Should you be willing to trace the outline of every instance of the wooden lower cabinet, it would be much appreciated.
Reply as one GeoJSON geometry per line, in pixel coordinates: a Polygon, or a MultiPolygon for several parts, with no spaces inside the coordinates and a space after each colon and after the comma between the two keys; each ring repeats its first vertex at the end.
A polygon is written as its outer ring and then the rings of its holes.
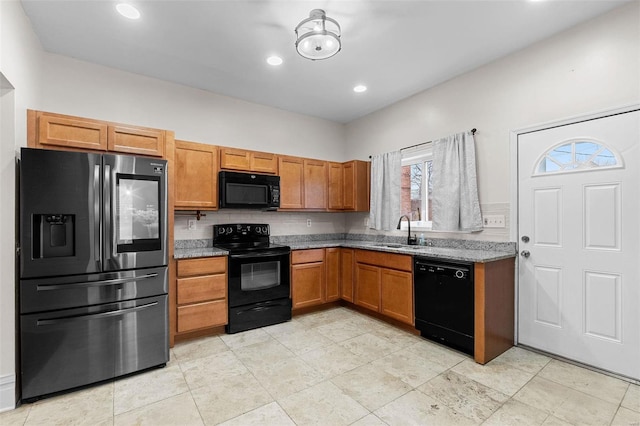
{"type": "Polygon", "coordinates": [[[474,358],[476,362],[483,364],[487,363],[513,346],[514,338],[515,310],[514,306],[515,290],[515,262],[513,258],[509,258],[485,263],[474,263],[474,296],[475,300],[474,335],[474,358]]]}
{"type": "Polygon", "coordinates": [[[412,256],[362,250],[355,250],[354,304],[372,310],[410,325],[414,325],[412,256]]]}
{"type": "Polygon", "coordinates": [[[355,291],[355,304],[378,312],[380,308],[380,301],[381,295],[380,291],[381,281],[381,268],[365,264],[360,264],[356,264],[355,291]]]}
{"type": "Polygon", "coordinates": [[[341,296],[341,269],[340,248],[297,250],[292,251],[291,260],[291,280],[293,309],[308,307],[339,300],[341,296]]]}
{"type": "Polygon", "coordinates": [[[381,268],[381,301],[380,312],[385,315],[405,323],[413,324],[414,313],[413,292],[413,278],[411,272],[393,270],[381,268]]]}
{"type": "Polygon", "coordinates": [[[291,276],[292,308],[294,309],[318,305],[324,303],[325,295],[325,266],[324,249],[314,249],[310,250],[298,250],[292,251],[291,258],[291,276]]]}
{"type": "Polygon", "coordinates": [[[354,301],[354,258],[354,249],[344,248],[340,248],[340,287],[341,299],[353,303],[354,301]]]}
{"type": "Polygon", "coordinates": [[[189,332],[206,328],[224,325],[228,323],[227,294],[227,257],[214,257],[208,258],[185,259],[177,261],[177,284],[176,288],[177,322],[176,329],[177,333],[189,332]]]}
{"type": "Polygon", "coordinates": [[[325,302],[330,302],[339,300],[341,296],[340,287],[340,270],[341,252],[339,248],[325,248],[325,277],[326,285],[325,302]]]}

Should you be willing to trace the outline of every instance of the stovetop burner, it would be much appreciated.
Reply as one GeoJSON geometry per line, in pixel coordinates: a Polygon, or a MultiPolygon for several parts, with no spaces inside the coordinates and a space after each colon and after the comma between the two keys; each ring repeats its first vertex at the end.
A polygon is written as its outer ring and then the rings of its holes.
{"type": "Polygon", "coordinates": [[[214,226],[213,246],[227,250],[232,253],[240,253],[269,250],[286,251],[291,249],[287,246],[276,244],[271,244],[269,240],[270,232],[270,228],[268,224],[219,224],[214,226]]]}

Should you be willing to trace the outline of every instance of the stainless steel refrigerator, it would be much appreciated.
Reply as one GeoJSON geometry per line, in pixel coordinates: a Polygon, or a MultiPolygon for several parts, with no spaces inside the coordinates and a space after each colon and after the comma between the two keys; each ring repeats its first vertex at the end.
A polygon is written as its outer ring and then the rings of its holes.
{"type": "Polygon", "coordinates": [[[22,148],[19,164],[19,286],[17,294],[19,305],[19,360],[21,399],[27,401],[164,364],[169,360],[167,290],[167,165],[165,160],[131,156],[22,148]]]}

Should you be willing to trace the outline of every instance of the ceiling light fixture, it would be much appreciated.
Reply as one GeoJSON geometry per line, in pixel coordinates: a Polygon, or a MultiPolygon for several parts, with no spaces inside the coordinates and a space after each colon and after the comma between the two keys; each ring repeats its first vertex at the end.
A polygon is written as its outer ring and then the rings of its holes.
{"type": "Polygon", "coordinates": [[[116,5],[116,10],[123,16],[130,19],[139,19],[140,17],[140,13],[137,8],[136,8],[130,4],[126,3],[120,3],[116,5]]]}
{"type": "Polygon", "coordinates": [[[321,9],[315,9],[310,12],[309,17],[298,24],[295,30],[297,39],[295,43],[297,52],[303,57],[312,60],[318,60],[330,58],[341,50],[341,31],[340,26],[337,21],[326,16],[325,11],[321,9]]]}
{"type": "Polygon", "coordinates": [[[367,89],[367,87],[363,85],[358,85],[353,88],[353,90],[354,92],[359,93],[365,92],[367,89]]]}

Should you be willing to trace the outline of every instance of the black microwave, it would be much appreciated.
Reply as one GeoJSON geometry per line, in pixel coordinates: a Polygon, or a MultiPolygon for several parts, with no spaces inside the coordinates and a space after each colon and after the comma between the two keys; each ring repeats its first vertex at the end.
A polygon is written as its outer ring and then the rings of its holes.
{"type": "Polygon", "coordinates": [[[276,210],[280,205],[280,176],[221,171],[219,173],[219,208],[257,209],[270,210],[276,210]]]}

